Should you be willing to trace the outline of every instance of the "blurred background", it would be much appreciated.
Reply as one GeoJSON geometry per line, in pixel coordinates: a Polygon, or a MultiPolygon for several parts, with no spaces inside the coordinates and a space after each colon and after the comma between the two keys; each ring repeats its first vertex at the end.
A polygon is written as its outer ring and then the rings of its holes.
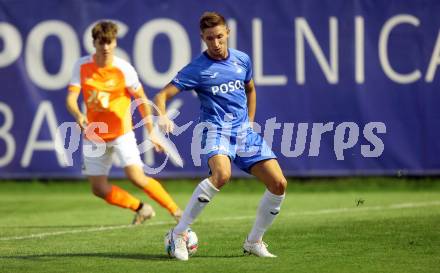
{"type": "MultiPolygon", "coordinates": [[[[256,119],[261,133],[274,150],[286,175],[298,177],[388,175],[440,175],[440,130],[438,126],[440,115],[437,105],[440,100],[439,86],[440,44],[440,21],[436,15],[440,10],[440,2],[434,0],[348,1],[344,0],[210,1],[164,1],[116,0],[108,1],[2,0],[0,7],[0,79],[2,83],[0,94],[0,178],[80,178],[81,151],[73,152],[73,167],[63,164],[63,155],[56,152],[54,146],[58,125],[73,121],[65,108],[66,88],[70,80],[74,63],[79,57],[94,52],[89,28],[100,19],[113,19],[119,26],[117,55],[132,62],[151,99],[186,64],[204,50],[200,37],[198,22],[203,11],[218,11],[225,16],[231,29],[230,46],[248,53],[253,62],[253,76],[258,93],[256,119]]],[[[207,168],[196,166],[190,145],[198,115],[199,103],[193,92],[182,92],[169,106],[181,112],[175,121],[178,126],[186,126],[179,135],[169,135],[185,162],[183,169],[169,161],[165,163],[165,156],[148,151],[143,156],[145,163],[152,168],[164,166],[155,176],[171,178],[204,176],[207,168]]],[[[110,176],[119,178],[123,173],[116,163],[110,176]]],[[[147,138],[141,126],[136,132],[139,143],[147,138]]],[[[243,172],[235,170],[233,175],[244,176],[243,172]]],[[[69,132],[64,147],[69,146],[69,132]]],[[[136,113],[134,122],[141,120],[136,113]]]]}

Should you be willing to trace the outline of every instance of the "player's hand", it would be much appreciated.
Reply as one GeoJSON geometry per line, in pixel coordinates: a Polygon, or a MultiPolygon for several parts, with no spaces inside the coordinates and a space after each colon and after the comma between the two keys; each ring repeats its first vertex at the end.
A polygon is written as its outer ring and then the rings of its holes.
{"type": "Polygon", "coordinates": [[[152,132],[150,132],[149,136],[150,140],[153,144],[156,152],[164,152],[164,150],[163,146],[160,145],[160,142],[156,135],[152,132]]]}
{"type": "Polygon", "coordinates": [[[169,119],[166,115],[162,115],[164,116],[160,116],[159,119],[158,123],[159,127],[163,132],[168,133],[172,132],[174,129],[174,125],[173,121],[169,119]]]}
{"type": "Polygon", "coordinates": [[[88,121],[86,116],[81,114],[82,115],[80,115],[76,118],[76,122],[80,127],[82,131],[84,131],[88,125],[88,121]]]}
{"type": "Polygon", "coordinates": [[[259,124],[257,124],[253,121],[249,121],[248,125],[249,127],[250,128],[255,131],[257,128],[256,126],[259,124]]]}

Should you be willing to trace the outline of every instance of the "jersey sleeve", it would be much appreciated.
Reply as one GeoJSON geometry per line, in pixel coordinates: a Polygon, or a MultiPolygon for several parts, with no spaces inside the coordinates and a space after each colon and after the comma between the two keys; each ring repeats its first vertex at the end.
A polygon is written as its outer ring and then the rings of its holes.
{"type": "Polygon", "coordinates": [[[79,60],[75,63],[72,73],[72,75],[71,80],[69,84],[68,89],[69,91],[73,91],[77,92],[80,91],[81,87],[80,68],[82,62],[83,61],[79,60]]]}
{"type": "Polygon", "coordinates": [[[247,55],[246,54],[245,62],[246,70],[246,74],[244,82],[247,83],[249,83],[251,80],[253,76],[252,62],[249,56],[247,55]]]}
{"type": "Polygon", "coordinates": [[[171,82],[174,85],[180,90],[191,90],[196,89],[199,83],[199,75],[198,71],[193,65],[189,64],[180,71],[178,73],[175,77],[171,82]]]}
{"type": "Polygon", "coordinates": [[[126,64],[126,66],[124,68],[125,83],[126,87],[129,92],[135,92],[141,88],[142,86],[139,80],[138,74],[137,73],[133,66],[126,64]]]}

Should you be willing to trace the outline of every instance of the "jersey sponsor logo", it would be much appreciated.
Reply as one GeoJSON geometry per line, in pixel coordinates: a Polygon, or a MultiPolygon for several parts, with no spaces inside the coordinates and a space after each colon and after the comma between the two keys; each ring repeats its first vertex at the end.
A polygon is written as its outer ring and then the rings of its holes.
{"type": "Polygon", "coordinates": [[[226,83],[223,83],[219,85],[212,86],[211,89],[212,93],[215,95],[220,92],[221,93],[226,94],[224,93],[232,92],[236,90],[244,90],[244,82],[239,80],[234,80],[236,81],[230,81],[226,83]]]}
{"type": "Polygon", "coordinates": [[[109,79],[105,81],[99,81],[95,79],[92,77],[86,77],[84,81],[85,84],[97,88],[101,87],[110,88],[116,87],[118,84],[118,82],[114,79],[109,79]]]}

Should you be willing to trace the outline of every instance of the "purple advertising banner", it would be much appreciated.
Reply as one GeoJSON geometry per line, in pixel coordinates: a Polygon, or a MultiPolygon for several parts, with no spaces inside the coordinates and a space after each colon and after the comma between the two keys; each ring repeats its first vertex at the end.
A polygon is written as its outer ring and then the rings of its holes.
{"type": "MultiPolygon", "coordinates": [[[[296,176],[383,175],[440,175],[440,71],[440,0],[346,1],[342,0],[208,1],[160,1],[116,0],[108,1],[0,0],[0,178],[81,178],[81,149],[70,142],[74,132],[62,126],[74,121],[66,110],[65,99],[74,64],[80,57],[94,52],[90,35],[91,26],[98,20],[111,19],[119,25],[117,55],[129,61],[136,70],[149,98],[153,98],[158,91],[173,79],[177,72],[204,50],[198,27],[199,18],[204,11],[218,11],[224,15],[231,30],[229,46],[248,53],[253,63],[253,76],[257,92],[256,128],[276,154],[286,175],[296,176]],[[64,144],[57,152],[55,142],[62,132],[64,144]]],[[[173,119],[179,130],[167,136],[184,161],[183,168],[166,156],[149,150],[141,155],[152,175],[163,177],[181,177],[204,176],[209,171],[199,164],[192,148],[200,104],[194,92],[182,92],[167,106],[179,115],[173,119]]],[[[142,126],[134,130],[139,144],[147,138],[142,126]]],[[[110,176],[119,177],[124,174],[116,159],[110,176]]],[[[133,118],[136,125],[141,119],[137,113],[133,118]]],[[[234,175],[243,176],[244,172],[234,169],[234,175]]]]}

